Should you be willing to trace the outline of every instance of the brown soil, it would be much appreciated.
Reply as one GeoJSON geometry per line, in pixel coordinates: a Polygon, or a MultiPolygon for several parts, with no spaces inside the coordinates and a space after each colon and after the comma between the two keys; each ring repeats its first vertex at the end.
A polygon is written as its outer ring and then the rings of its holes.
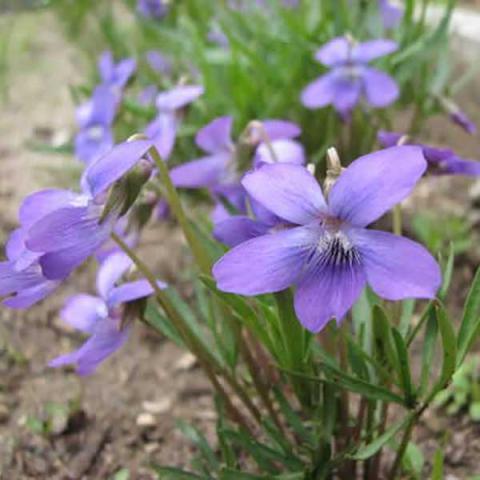
{"type": "MultiPolygon", "coordinates": [[[[57,313],[65,297],[77,290],[92,291],[93,272],[87,266],[56,295],[43,304],[26,312],[14,312],[2,308],[0,315],[0,477],[7,480],[34,479],[107,479],[124,467],[128,468],[131,480],[155,478],[148,467],[151,462],[186,466],[192,454],[191,446],[175,428],[175,418],[182,418],[199,425],[209,438],[214,438],[215,417],[209,385],[199,371],[178,348],[138,326],[128,344],[91,377],[81,378],[67,371],[47,369],[46,362],[51,358],[78,345],[81,338],[60,324],[57,313]],[[51,436],[43,436],[34,432],[35,421],[47,418],[48,404],[53,402],[59,407],[74,402],[78,408],[67,418],[55,415],[51,436]]],[[[46,13],[33,17],[28,15],[0,18],[4,22],[19,22],[22,27],[13,42],[15,64],[11,70],[9,96],[0,116],[0,196],[3,201],[0,213],[0,238],[2,242],[13,225],[19,201],[26,194],[40,187],[58,184],[58,172],[72,166],[71,158],[32,152],[25,143],[40,136],[62,140],[72,127],[73,109],[68,90],[68,84],[74,84],[81,69],[74,51],[67,47],[53,18],[46,13]]],[[[463,479],[480,471],[477,465],[479,428],[462,418],[454,419],[440,418],[441,426],[433,428],[428,421],[418,431],[418,439],[427,459],[431,457],[444,431],[452,430],[451,446],[446,450],[449,479],[463,479]]],[[[183,265],[180,234],[169,224],[157,226],[149,235],[150,250],[154,255],[143,254],[156,260],[155,269],[160,277],[171,281],[183,265]],[[173,251],[180,252],[172,259],[173,251]]],[[[457,178],[426,180],[417,197],[427,205],[434,203],[439,210],[462,212],[468,203],[468,189],[473,181],[457,178]]],[[[478,158],[480,151],[479,139],[470,137],[439,117],[431,122],[431,135],[439,142],[457,149],[460,154],[478,158]]],[[[464,96],[462,103],[480,126],[480,94],[478,89],[470,89],[464,96]]],[[[472,274],[471,262],[466,262],[457,277],[459,288],[454,291],[461,297],[472,274]]],[[[429,418],[435,417],[438,412],[430,412],[429,418]]]]}

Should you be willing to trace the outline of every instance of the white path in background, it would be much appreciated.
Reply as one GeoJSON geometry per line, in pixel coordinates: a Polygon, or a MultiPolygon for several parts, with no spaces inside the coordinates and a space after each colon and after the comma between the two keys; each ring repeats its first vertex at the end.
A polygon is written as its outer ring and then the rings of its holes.
{"type": "MultiPolygon", "coordinates": [[[[453,13],[450,25],[450,30],[462,39],[470,41],[476,44],[480,45],[480,10],[474,8],[456,7],[453,13]]],[[[431,24],[437,24],[443,17],[445,10],[443,6],[432,5],[427,8],[427,21],[431,24]]],[[[393,0],[392,2],[398,6],[402,6],[403,2],[398,0],[397,1],[393,0]]],[[[420,15],[421,8],[419,8],[416,13],[420,15]]]]}
{"type": "MultiPolygon", "coordinates": [[[[476,44],[477,47],[480,47],[480,11],[474,9],[458,7],[453,13],[451,21],[451,31],[463,39],[468,40],[476,44]]],[[[444,8],[437,6],[431,6],[427,11],[427,20],[432,23],[438,23],[441,19],[444,13],[444,8]]],[[[480,52],[477,51],[477,55],[480,55],[480,52]]]]}

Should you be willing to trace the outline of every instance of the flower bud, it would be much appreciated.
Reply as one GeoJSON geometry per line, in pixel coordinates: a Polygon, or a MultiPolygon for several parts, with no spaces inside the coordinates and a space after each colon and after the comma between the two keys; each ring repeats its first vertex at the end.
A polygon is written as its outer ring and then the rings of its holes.
{"type": "Polygon", "coordinates": [[[124,328],[125,326],[130,324],[137,319],[143,318],[147,305],[147,298],[145,297],[134,300],[123,305],[123,313],[121,323],[121,328],[124,328]]]}
{"type": "Polygon", "coordinates": [[[236,163],[239,167],[240,171],[246,170],[249,166],[251,162],[251,158],[258,145],[263,142],[269,150],[273,158],[275,158],[275,154],[272,148],[270,140],[262,122],[255,120],[250,122],[240,136],[235,151],[236,159],[236,163]]]}
{"type": "Polygon", "coordinates": [[[149,222],[156,207],[158,201],[158,197],[152,192],[146,192],[142,199],[133,207],[128,217],[128,224],[127,231],[138,231],[142,230],[145,225],[149,222]]]}
{"type": "Polygon", "coordinates": [[[115,182],[109,193],[102,215],[101,221],[112,212],[116,212],[120,216],[125,215],[135,202],[141,192],[143,187],[150,178],[154,167],[152,162],[146,158],[142,158],[127,174],[115,182]]]}
{"type": "Polygon", "coordinates": [[[345,169],[341,166],[341,162],[337,151],[334,147],[330,147],[327,151],[327,166],[326,177],[324,183],[324,192],[326,196],[327,196],[338,178],[345,169]]]}

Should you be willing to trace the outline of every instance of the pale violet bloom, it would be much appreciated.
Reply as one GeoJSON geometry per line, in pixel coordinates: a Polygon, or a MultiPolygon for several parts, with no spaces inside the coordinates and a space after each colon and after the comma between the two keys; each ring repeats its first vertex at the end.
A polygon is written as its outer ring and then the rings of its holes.
{"type": "Polygon", "coordinates": [[[134,73],[136,69],[136,61],[132,58],[126,58],[121,60],[116,64],[112,54],[109,50],[102,53],[98,62],[98,69],[102,84],[110,87],[118,93],[123,90],[134,73]]]}
{"type": "Polygon", "coordinates": [[[450,113],[450,118],[452,121],[454,123],[463,129],[463,130],[472,135],[475,135],[477,131],[477,128],[474,122],[470,119],[466,113],[459,109],[458,109],[450,113]]]}
{"type": "MultiPolygon", "coordinates": [[[[214,189],[240,183],[241,167],[237,161],[235,144],[232,138],[233,117],[229,116],[217,118],[198,131],[195,139],[197,146],[205,152],[205,156],[186,163],[172,169],[171,173],[172,179],[176,186],[186,188],[207,188],[214,189]]],[[[259,122],[271,144],[267,146],[263,140],[261,133],[254,130],[249,137],[254,149],[254,161],[258,164],[262,163],[285,162],[303,164],[305,160],[303,147],[292,139],[300,134],[300,128],[293,123],[281,120],[266,120],[259,122]]]]}
{"type": "Polygon", "coordinates": [[[394,206],[408,196],[427,167],[420,148],[412,146],[395,147],[360,157],[345,169],[331,189],[326,200],[314,177],[303,166],[286,164],[270,164],[246,174],[242,182],[249,195],[271,212],[293,226],[277,230],[241,243],[225,254],[213,267],[213,275],[220,290],[248,296],[276,292],[295,286],[294,307],[302,326],[313,332],[320,332],[333,317],[340,323],[367,284],[381,297],[392,301],[408,298],[433,298],[441,282],[440,268],[428,251],[417,243],[403,237],[366,228],[394,206]]]}
{"type": "Polygon", "coordinates": [[[18,309],[24,309],[28,308],[42,300],[55,291],[61,282],[54,280],[50,280],[44,277],[41,267],[38,261],[40,255],[27,249],[25,245],[25,229],[19,228],[12,232],[6,245],[6,252],[7,260],[0,262],[0,295],[5,297],[1,303],[9,308],[18,309]]]}
{"type": "MultiPolygon", "coordinates": [[[[100,364],[120,348],[127,339],[131,328],[129,318],[125,318],[125,306],[149,296],[153,293],[153,289],[147,280],[143,279],[122,283],[121,279],[132,266],[132,261],[122,252],[115,252],[105,259],[98,270],[96,285],[98,296],[79,294],[70,297],[60,314],[63,321],[73,327],[89,335],[88,340],[77,350],[53,359],[48,365],[52,367],[58,367],[66,365],[75,365],[77,374],[84,375],[92,373],[100,364]]],[[[160,289],[167,286],[161,282],[157,282],[160,289]]]]}
{"type": "MultiPolygon", "coordinates": [[[[232,138],[233,117],[229,116],[217,118],[198,131],[195,142],[206,155],[200,158],[173,168],[171,172],[172,181],[177,187],[188,188],[208,188],[217,203],[213,215],[213,222],[217,223],[230,216],[223,204],[224,200],[240,213],[244,213],[246,208],[246,193],[240,182],[243,171],[250,166],[240,165],[238,159],[237,146],[232,138]]],[[[302,164],[306,161],[303,147],[293,139],[300,135],[301,131],[297,125],[289,121],[273,119],[261,120],[255,125],[251,127],[248,136],[248,142],[253,154],[253,168],[265,163],[289,163],[302,164]]]]}
{"type": "Polygon", "coordinates": [[[378,0],[378,5],[383,25],[386,30],[394,28],[399,25],[404,15],[403,9],[399,6],[394,5],[390,0],[378,0]]]}
{"type": "Polygon", "coordinates": [[[315,59],[331,69],[306,87],[301,94],[302,103],[308,108],[315,109],[332,105],[343,117],[347,117],[360,100],[364,99],[371,107],[378,108],[386,107],[394,102],[399,96],[399,88],[394,79],[388,74],[368,65],[371,61],[389,54],[397,50],[398,46],[396,42],[386,39],[379,39],[358,43],[346,37],[338,37],[325,44],[315,55],[315,59]]]}
{"type": "Polygon", "coordinates": [[[139,14],[146,18],[159,19],[163,18],[168,12],[168,1],[164,0],[137,0],[137,10],[139,14]]]}
{"type": "MultiPolygon", "coordinates": [[[[424,156],[428,164],[428,173],[435,175],[455,175],[476,176],[480,175],[480,161],[464,159],[455,154],[452,150],[439,148],[423,144],[412,142],[407,138],[406,144],[415,145],[421,148],[424,156]]],[[[384,147],[388,147],[396,145],[404,136],[400,133],[384,131],[380,130],[377,135],[378,141],[384,147]]]]}
{"type": "Polygon", "coordinates": [[[65,190],[44,190],[31,195],[25,200],[20,211],[21,228],[25,231],[24,241],[26,248],[38,256],[38,261],[44,277],[50,280],[63,280],[98,249],[102,246],[109,237],[119,216],[114,212],[102,219],[103,203],[86,194],[80,194],[65,190]]]}
{"type": "Polygon", "coordinates": [[[165,75],[169,75],[172,70],[172,63],[171,59],[158,50],[150,50],[146,52],[145,57],[150,67],[156,72],[165,75]]]}
{"type": "Polygon", "coordinates": [[[194,101],[204,93],[203,87],[198,85],[182,85],[160,93],[156,96],[157,117],[145,128],[145,133],[154,143],[163,160],[167,160],[172,152],[174,147],[182,109],[194,101]]]}
{"type": "Polygon", "coordinates": [[[76,135],[74,142],[75,156],[81,161],[88,164],[96,160],[110,150],[114,144],[112,126],[116,113],[118,101],[116,95],[109,86],[101,85],[96,87],[92,95],[91,99],[79,106],[76,111],[76,115],[77,123],[80,129],[76,135]]]}

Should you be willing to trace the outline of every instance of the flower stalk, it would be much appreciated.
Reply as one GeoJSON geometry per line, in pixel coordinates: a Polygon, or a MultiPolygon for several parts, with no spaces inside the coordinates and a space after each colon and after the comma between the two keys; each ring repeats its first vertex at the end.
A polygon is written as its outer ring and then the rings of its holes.
{"type": "Polygon", "coordinates": [[[183,207],[179,196],[176,189],[171,180],[167,165],[162,159],[157,149],[154,146],[149,149],[149,153],[157,166],[161,183],[164,185],[166,198],[169,205],[173,213],[177,219],[182,229],[196,262],[203,274],[210,275],[211,263],[208,255],[201,243],[196,237],[192,229],[183,207]]]}
{"type": "Polygon", "coordinates": [[[205,358],[204,351],[199,342],[184,321],[181,315],[177,311],[163,291],[158,287],[156,278],[151,271],[132,249],[113,231],[112,238],[117,244],[131,259],[135,265],[150,283],[155,293],[155,297],[168,316],[174,321],[174,323],[186,344],[195,355],[210,381],[215,390],[224,403],[233,421],[240,424],[244,429],[252,434],[250,427],[241,413],[231,401],[229,396],[224,389],[218,380],[211,361],[213,357],[205,358]]]}

